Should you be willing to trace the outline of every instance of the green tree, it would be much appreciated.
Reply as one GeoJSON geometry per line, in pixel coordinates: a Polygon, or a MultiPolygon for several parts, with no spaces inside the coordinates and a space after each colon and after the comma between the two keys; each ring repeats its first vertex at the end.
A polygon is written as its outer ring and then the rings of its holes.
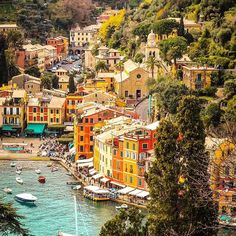
{"type": "Polygon", "coordinates": [[[95,67],[95,71],[98,73],[99,72],[108,72],[109,70],[109,68],[105,61],[98,61],[95,67]]]}
{"type": "Polygon", "coordinates": [[[143,58],[146,56],[142,53],[137,53],[134,58],[134,61],[137,63],[142,63],[143,62],[143,58]]]}
{"type": "Polygon", "coordinates": [[[184,22],[183,17],[184,16],[181,16],[180,21],[177,32],[178,34],[178,36],[185,36],[184,22]]]}
{"type": "Polygon", "coordinates": [[[135,27],[132,32],[135,36],[139,36],[139,37],[142,42],[146,42],[148,34],[150,33],[151,29],[151,23],[139,23],[141,24],[137,24],[139,25],[135,27]]]}
{"type": "Polygon", "coordinates": [[[181,167],[181,174],[185,179],[182,200],[179,205],[181,211],[180,213],[182,218],[180,235],[185,235],[191,228],[194,236],[203,235],[216,235],[217,215],[217,210],[216,205],[213,201],[212,196],[212,192],[209,185],[209,176],[208,172],[209,160],[209,156],[206,152],[205,147],[205,133],[203,123],[200,117],[200,113],[201,109],[199,100],[193,96],[186,96],[181,101],[178,109],[177,118],[177,124],[182,138],[180,144],[180,155],[182,164],[181,167]]]}
{"type": "Polygon", "coordinates": [[[154,33],[158,34],[159,36],[163,35],[167,35],[167,36],[171,33],[172,33],[174,29],[178,29],[179,25],[179,23],[175,21],[177,20],[171,19],[164,19],[160,20],[153,24],[153,29],[154,33]]]}
{"type": "Polygon", "coordinates": [[[228,101],[227,106],[225,110],[225,120],[231,122],[235,124],[236,120],[236,96],[233,97],[233,98],[228,101]]]}
{"type": "Polygon", "coordinates": [[[26,236],[28,236],[28,230],[26,230],[20,222],[20,221],[23,217],[17,214],[15,207],[14,209],[11,203],[2,203],[0,200],[0,213],[1,211],[0,218],[0,233],[2,236],[6,236],[10,234],[26,236]]]}
{"type": "Polygon", "coordinates": [[[225,81],[224,86],[224,95],[229,97],[233,97],[231,96],[236,95],[236,81],[234,78],[233,80],[229,80],[225,81]]]}
{"type": "Polygon", "coordinates": [[[52,75],[51,79],[52,87],[52,88],[57,89],[59,88],[59,77],[56,75],[52,75]]]}
{"type": "Polygon", "coordinates": [[[45,73],[41,79],[41,86],[42,88],[50,90],[52,87],[52,83],[50,74],[46,73],[46,75],[45,73]]]}
{"type": "Polygon", "coordinates": [[[41,73],[38,67],[34,66],[32,67],[31,67],[25,70],[25,74],[28,74],[35,77],[39,78],[41,75],[41,73]]]}
{"type": "Polygon", "coordinates": [[[69,93],[73,94],[76,90],[75,81],[74,82],[74,77],[75,76],[71,75],[69,77],[69,93]]]}
{"type": "Polygon", "coordinates": [[[145,229],[143,226],[143,221],[144,217],[139,211],[137,208],[129,208],[127,211],[123,210],[112,219],[106,222],[103,226],[100,232],[99,236],[114,236],[112,235],[121,236],[145,236],[145,229]]]}
{"type": "Polygon", "coordinates": [[[160,49],[160,55],[162,58],[162,59],[166,61],[170,64],[172,64],[172,60],[174,60],[174,64],[176,65],[176,60],[182,57],[185,52],[186,52],[187,48],[187,42],[185,38],[183,37],[178,37],[180,36],[173,38],[169,38],[165,40],[163,40],[159,43],[160,49]]]}
{"type": "Polygon", "coordinates": [[[147,62],[146,61],[147,68],[151,70],[152,75],[152,79],[154,79],[154,72],[155,66],[157,66],[159,70],[160,64],[160,63],[155,57],[151,56],[149,56],[147,62]]]}
{"type": "Polygon", "coordinates": [[[124,68],[124,63],[122,60],[120,61],[116,64],[116,68],[120,73],[121,82],[120,89],[120,94],[122,98],[123,94],[122,96],[123,92],[123,77],[122,79],[123,73],[122,75],[124,68]]]}
{"type": "Polygon", "coordinates": [[[179,135],[178,130],[171,122],[167,121],[162,121],[157,131],[156,136],[157,141],[155,149],[155,159],[148,173],[145,177],[148,184],[151,198],[150,202],[148,205],[148,229],[149,235],[182,235],[180,234],[174,234],[175,232],[179,232],[178,228],[181,227],[179,217],[180,219],[179,204],[179,173],[180,169],[178,152],[179,153],[177,140],[179,135]]]}
{"type": "Polygon", "coordinates": [[[216,103],[210,103],[203,112],[203,116],[202,114],[203,120],[205,127],[208,127],[212,125],[214,127],[218,126],[220,124],[221,120],[222,112],[220,108],[220,105],[216,103]]]}

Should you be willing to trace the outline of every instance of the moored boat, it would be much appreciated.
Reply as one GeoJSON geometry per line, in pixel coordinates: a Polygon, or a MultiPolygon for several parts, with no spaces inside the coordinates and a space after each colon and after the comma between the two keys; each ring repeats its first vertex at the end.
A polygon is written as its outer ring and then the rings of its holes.
{"type": "Polygon", "coordinates": [[[51,162],[47,164],[47,167],[52,167],[53,164],[51,162]]]}
{"type": "Polygon", "coordinates": [[[42,173],[41,172],[41,170],[39,169],[37,169],[34,171],[38,174],[42,173]]]}
{"type": "Polygon", "coordinates": [[[11,162],[10,165],[11,167],[15,167],[16,165],[16,163],[15,162],[11,162]]]}
{"type": "Polygon", "coordinates": [[[40,176],[39,175],[38,180],[40,183],[45,183],[46,181],[46,177],[42,176],[40,176]]]}
{"type": "Polygon", "coordinates": [[[57,167],[52,167],[51,169],[51,173],[52,172],[58,171],[59,168],[57,167]]]}
{"type": "Polygon", "coordinates": [[[16,177],[16,182],[20,184],[23,184],[23,180],[19,177],[16,177]]]}
{"type": "Polygon", "coordinates": [[[81,185],[77,185],[71,188],[74,190],[78,190],[81,189],[81,185]]]}
{"type": "Polygon", "coordinates": [[[16,174],[20,175],[22,172],[21,170],[16,170],[16,174]]]}
{"type": "Polygon", "coordinates": [[[12,194],[12,189],[8,188],[4,188],[3,191],[8,194],[12,194]]]}
{"type": "Polygon", "coordinates": [[[30,193],[20,193],[22,194],[18,194],[15,196],[15,200],[22,203],[34,204],[37,199],[38,198],[34,196],[30,193]]]}
{"type": "Polygon", "coordinates": [[[84,187],[84,197],[85,197],[94,201],[105,201],[110,200],[110,191],[103,189],[98,188],[100,187],[89,185],[91,186],[88,186],[84,187]]]}
{"type": "Polygon", "coordinates": [[[123,209],[127,209],[128,207],[128,205],[124,204],[123,204],[119,206],[114,207],[118,210],[123,209]]]}
{"type": "Polygon", "coordinates": [[[76,235],[68,234],[69,233],[58,232],[57,236],[74,236],[76,235]]]}

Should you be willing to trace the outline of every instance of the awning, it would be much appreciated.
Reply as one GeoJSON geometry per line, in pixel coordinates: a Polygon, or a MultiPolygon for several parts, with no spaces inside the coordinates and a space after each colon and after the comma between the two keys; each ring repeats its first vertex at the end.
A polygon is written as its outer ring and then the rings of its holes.
{"type": "Polygon", "coordinates": [[[28,124],[26,129],[24,130],[28,133],[41,134],[43,133],[45,128],[45,124],[28,124]]]}
{"type": "Polygon", "coordinates": [[[118,190],[118,193],[122,194],[126,194],[134,190],[134,188],[130,187],[126,187],[120,190],[118,190]]]}
{"type": "Polygon", "coordinates": [[[95,179],[95,180],[100,178],[104,176],[103,175],[99,173],[91,177],[94,179],[95,179]]]}
{"type": "Polygon", "coordinates": [[[118,186],[122,188],[125,188],[126,186],[117,182],[113,181],[109,182],[114,185],[118,186]]]}
{"type": "Polygon", "coordinates": [[[135,196],[143,191],[138,189],[137,189],[133,190],[135,191],[129,192],[129,195],[135,196]]]}
{"type": "Polygon", "coordinates": [[[93,192],[101,188],[97,187],[99,186],[94,186],[90,185],[83,188],[86,190],[91,191],[93,192]]]}
{"type": "Polygon", "coordinates": [[[89,172],[90,175],[92,175],[96,174],[96,171],[94,169],[90,169],[89,172]]]}
{"type": "Polygon", "coordinates": [[[85,166],[89,167],[93,167],[93,163],[91,162],[87,163],[85,163],[77,164],[77,167],[87,167],[85,166]]]}
{"type": "Polygon", "coordinates": [[[3,125],[2,127],[2,131],[4,131],[13,132],[17,130],[11,125],[3,125]]]}
{"type": "Polygon", "coordinates": [[[149,192],[143,191],[139,193],[136,195],[136,196],[140,198],[144,198],[148,196],[149,196],[149,192]]]}
{"type": "Polygon", "coordinates": [[[101,194],[106,194],[110,193],[108,190],[100,189],[96,190],[95,189],[94,193],[101,194]]]}
{"type": "Polygon", "coordinates": [[[111,180],[109,180],[109,179],[104,177],[104,178],[101,179],[100,182],[106,183],[111,180]]]}
{"type": "Polygon", "coordinates": [[[65,130],[63,131],[72,132],[74,131],[74,126],[66,126],[65,130]]]}
{"type": "Polygon", "coordinates": [[[80,160],[77,160],[76,163],[79,164],[84,163],[93,162],[93,156],[92,158],[80,160]]]}
{"type": "Polygon", "coordinates": [[[76,153],[76,149],[77,148],[73,147],[69,150],[69,152],[71,155],[75,155],[76,153]]]}
{"type": "Polygon", "coordinates": [[[29,144],[27,143],[2,143],[2,146],[26,146],[29,144]]]}

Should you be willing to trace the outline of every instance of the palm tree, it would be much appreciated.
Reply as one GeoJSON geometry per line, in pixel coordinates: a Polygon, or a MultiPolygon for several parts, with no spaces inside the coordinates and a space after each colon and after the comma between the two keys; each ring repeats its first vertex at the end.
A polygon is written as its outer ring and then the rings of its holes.
{"type": "Polygon", "coordinates": [[[116,65],[117,70],[120,72],[121,83],[120,92],[121,97],[122,95],[122,81],[123,83],[122,78],[122,74],[124,67],[124,63],[121,59],[116,65]]]}
{"type": "Polygon", "coordinates": [[[153,80],[154,78],[154,70],[156,65],[159,69],[160,65],[160,62],[153,56],[148,57],[148,60],[146,62],[146,66],[147,64],[148,69],[151,69],[152,77],[153,80]]]}
{"type": "Polygon", "coordinates": [[[96,72],[108,72],[109,71],[109,67],[108,66],[105,62],[106,61],[98,61],[95,67],[96,72]]]}
{"type": "Polygon", "coordinates": [[[20,222],[19,220],[25,217],[18,215],[15,208],[14,209],[11,203],[2,203],[0,200],[0,213],[1,211],[0,218],[0,235],[7,235],[10,233],[16,235],[28,236],[29,234],[27,229],[23,228],[23,226],[20,222]]]}

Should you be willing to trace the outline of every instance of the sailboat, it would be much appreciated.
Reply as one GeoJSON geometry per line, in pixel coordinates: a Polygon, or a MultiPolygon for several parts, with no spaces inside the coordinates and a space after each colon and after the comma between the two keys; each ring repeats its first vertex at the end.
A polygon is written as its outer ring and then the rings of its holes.
{"type": "Polygon", "coordinates": [[[78,231],[78,220],[77,211],[76,196],[74,196],[74,201],[75,215],[75,220],[76,234],[74,235],[75,234],[70,234],[62,232],[58,232],[57,236],[79,236],[78,231]]]}

